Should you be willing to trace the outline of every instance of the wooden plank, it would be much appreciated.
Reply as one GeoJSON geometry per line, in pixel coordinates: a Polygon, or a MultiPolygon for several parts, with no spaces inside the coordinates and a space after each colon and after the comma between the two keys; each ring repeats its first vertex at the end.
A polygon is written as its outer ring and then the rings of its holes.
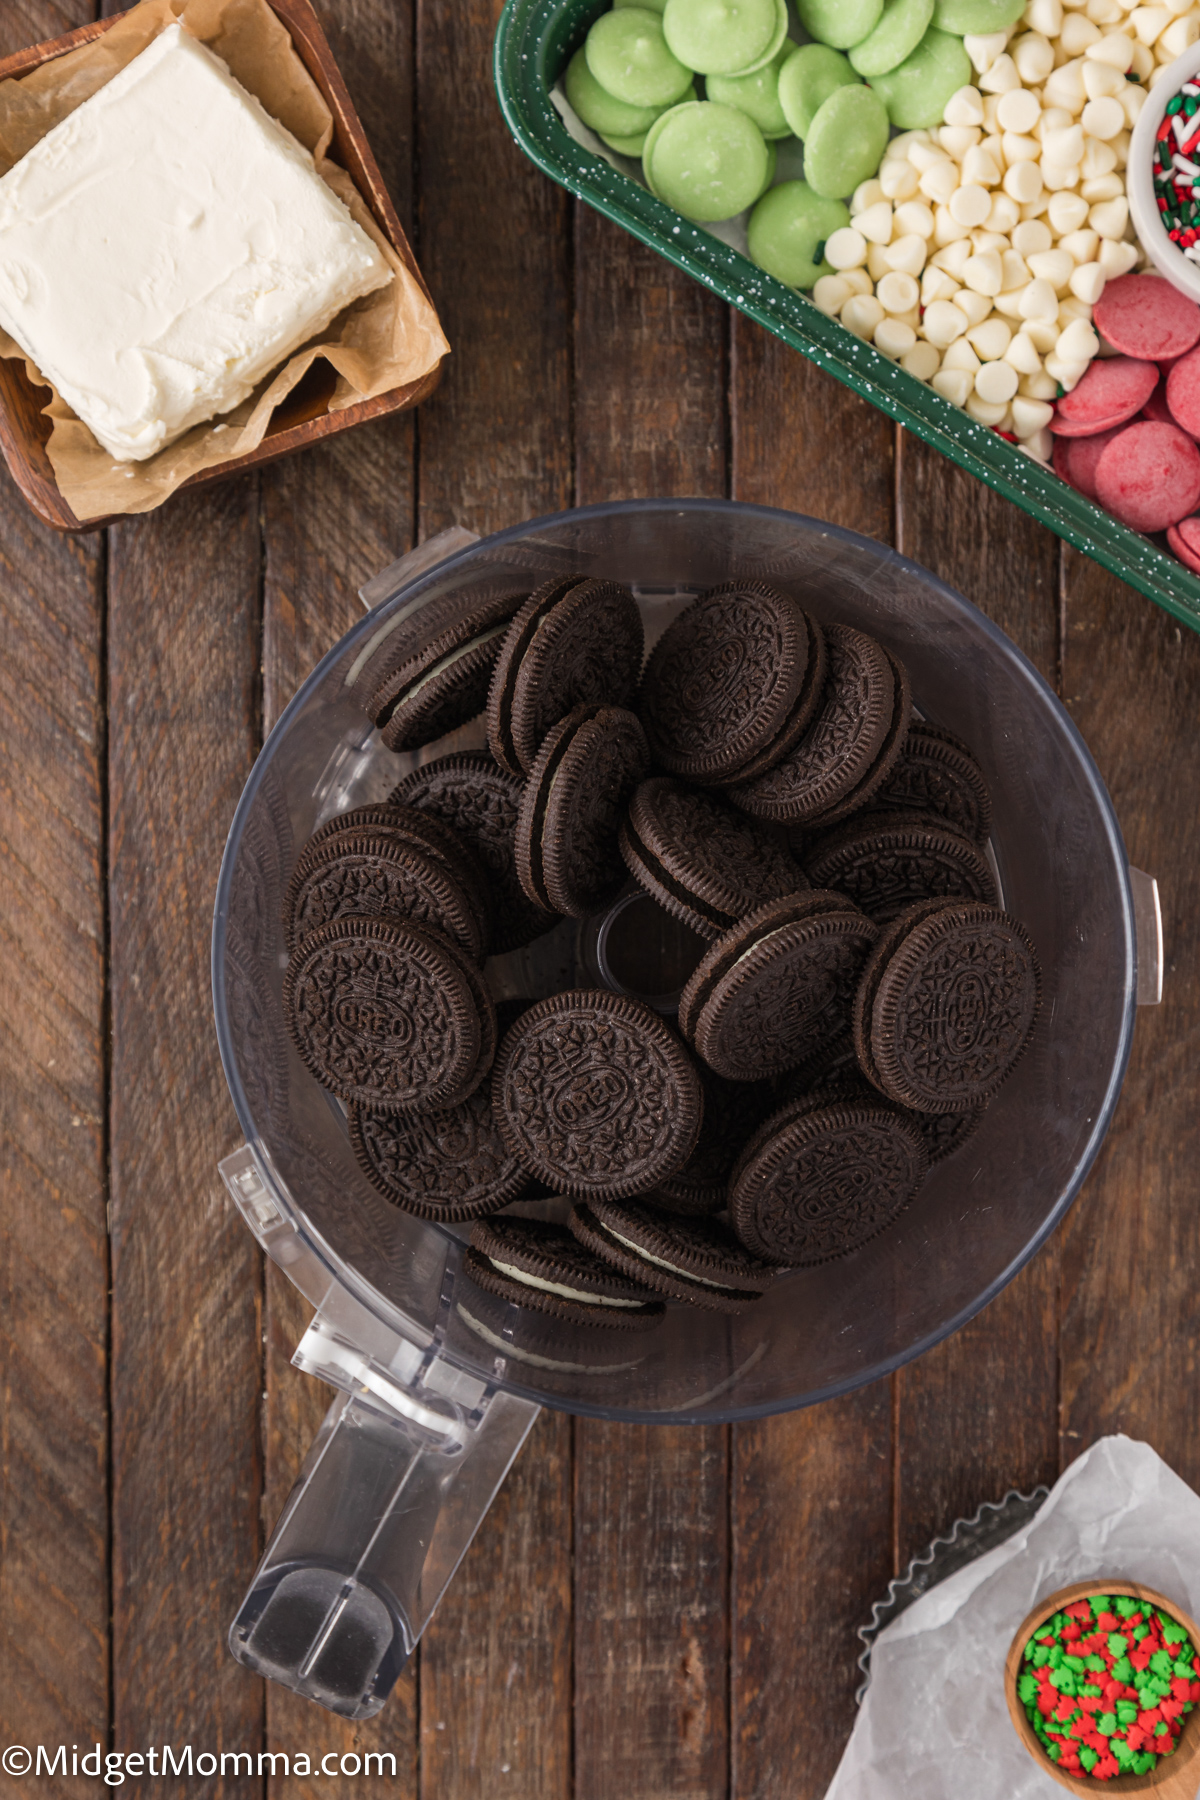
{"type": "MultiPolygon", "coordinates": [[[[11,1738],[31,1748],[107,1741],[109,1701],[106,1131],[106,928],[104,882],[103,542],[65,540],[38,524],[6,472],[0,473],[0,962],[6,1032],[0,1045],[0,1643],[0,1681],[11,1738]]],[[[0,15],[0,58],[92,20],[92,0],[14,0],[0,15]]],[[[82,1790],[78,1779],[42,1776],[38,1784],[52,1800],[82,1790]]]]}
{"type": "MultiPolygon", "coordinates": [[[[112,531],[110,543],[109,720],[112,1067],[111,1135],[114,1729],[116,1746],[129,1750],[162,1742],[257,1756],[262,1734],[262,1684],[230,1659],[224,1642],[228,1626],[250,1579],[259,1545],[261,1342],[261,1271],[256,1246],[222,1190],[215,1163],[239,1141],[213,1035],[209,967],[212,898],[226,831],[256,750],[259,618],[258,484],[242,481],[214,486],[112,531]]],[[[211,1790],[229,1800],[261,1796],[259,1777],[230,1773],[211,1790]]]]}
{"type": "MultiPolygon", "coordinates": [[[[103,794],[103,543],[65,540],[38,524],[6,474],[0,476],[0,886],[0,984],[6,1028],[0,1036],[0,1682],[12,1740],[32,1749],[106,1740],[108,1706],[106,1085],[103,794]]],[[[42,1776],[37,1785],[55,1796],[79,1791],[79,1783],[42,1776]]]]}
{"type": "Polygon", "coordinates": [[[488,73],[500,0],[477,0],[449,7],[432,0],[417,0],[418,142],[419,187],[414,244],[452,350],[441,387],[419,414],[420,469],[418,541],[456,524],[483,534],[571,504],[570,315],[569,201],[517,150],[498,112],[488,73]]]}
{"type": "Polygon", "coordinates": [[[1119,1431],[1149,1442],[1192,1486],[1200,1485],[1200,1444],[1193,1373],[1200,1309],[1194,1272],[1200,1259],[1200,1119],[1196,1104],[1196,1045],[1200,1035],[1200,843],[1194,801],[1200,774],[1200,639],[1090,562],[1072,552],[1067,561],[1064,690],[1068,704],[1107,782],[1133,863],[1158,877],[1164,914],[1165,972],[1163,1005],[1139,1010],[1129,1071],[1107,1144],[1062,1233],[1062,1457],[1064,1466],[1099,1435],[1119,1431]]]}
{"type": "MultiPolygon", "coordinates": [[[[716,1794],[725,1792],[728,1755],[728,1653],[727,1429],[717,1426],[682,1430],[619,1425],[581,1419],[575,1425],[575,1796],[716,1794]]],[[[725,495],[727,476],[727,310],[707,292],[591,209],[577,208],[575,349],[576,497],[579,504],[632,496],[725,495]]]]}
{"type": "Polygon", "coordinates": [[[734,313],[732,364],[732,494],[736,499],[805,513],[889,542],[893,536],[893,453],[895,429],[875,408],[740,313],[734,313]]]}
{"type": "MultiPolygon", "coordinates": [[[[1012,1485],[1027,1491],[1057,1473],[1057,1322],[1058,1243],[1055,1239],[976,1320],[896,1377],[899,1487],[896,1517],[896,1554],[898,1570],[959,1516],[970,1516],[983,1501],[998,1500],[1012,1485]],[[1023,1372],[1015,1390],[1011,1370],[1023,1372]]],[[[918,441],[901,432],[898,523],[900,549],[956,587],[1007,631],[1053,685],[1057,681],[1059,544],[1049,531],[918,441]]]]}
{"type": "MultiPolygon", "coordinates": [[[[853,1634],[890,1578],[892,1553],[891,1410],[887,1384],[879,1384],[820,1408],[735,1427],[732,1496],[734,1574],[732,1699],[733,1791],[738,1800],[771,1800],[780,1793],[802,1800],[824,1793],[853,1723],[858,1643],[853,1634]],[[798,1731],[793,1696],[820,1692],[821,1701],[798,1731]]],[[[738,500],[787,508],[889,541],[892,534],[894,428],[875,409],[741,315],[734,315],[733,396],[733,494],[738,500]]]]}
{"type": "MultiPolygon", "coordinates": [[[[453,7],[417,0],[418,73],[416,250],[452,348],[442,387],[418,414],[418,541],[454,524],[483,534],[571,504],[570,291],[569,204],[563,194],[522,157],[504,127],[487,75],[499,0],[475,0],[453,7]]],[[[498,1791],[564,1800],[570,1791],[570,1422],[552,1415],[538,1424],[421,1641],[419,1675],[422,1800],[491,1800],[498,1791]]]]}

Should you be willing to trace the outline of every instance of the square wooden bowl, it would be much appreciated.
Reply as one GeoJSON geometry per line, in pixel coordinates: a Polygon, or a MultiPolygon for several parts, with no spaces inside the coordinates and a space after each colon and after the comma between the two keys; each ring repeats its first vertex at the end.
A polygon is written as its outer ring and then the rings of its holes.
{"type": "MultiPolygon", "coordinates": [[[[382,232],[426,293],[425,285],[331,50],[310,0],[267,0],[289,33],[300,57],[332,113],[334,137],[328,154],[346,170],[382,232]]],[[[270,462],[367,421],[417,405],[435,389],[442,373],[440,365],[417,381],[332,413],[328,409],[336,378],[331,366],[320,358],[277,410],[256,450],[199,472],[182,484],[179,492],[270,462]]],[[[71,532],[96,530],[124,514],[79,522],[59,491],[46,449],[52,423],[43,415],[47,390],[29,381],[24,359],[0,359],[0,447],[15,482],[38,517],[55,529],[71,532]]],[[[0,80],[20,75],[97,38],[119,21],[120,14],[84,26],[55,40],[30,47],[0,61],[0,80]]]]}

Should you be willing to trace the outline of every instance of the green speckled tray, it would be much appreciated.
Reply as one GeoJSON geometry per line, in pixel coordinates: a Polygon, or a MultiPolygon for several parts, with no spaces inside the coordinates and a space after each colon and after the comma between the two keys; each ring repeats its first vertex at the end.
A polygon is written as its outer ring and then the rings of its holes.
{"type": "Polygon", "coordinates": [[[550,98],[551,89],[595,18],[608,7],[609,0],[507,0],[496,35],[494,71],[500,106],[519,146],[547,175],[618,224],[1063,537],[1194,630],[1200,631],[1200,580],[1152,540],[1125,527],[990,430],[982,426],[817,309],[808,298],[761,272],[744,256],[701,227],[689,223],[603,159],[572,141],[550,98]]]}

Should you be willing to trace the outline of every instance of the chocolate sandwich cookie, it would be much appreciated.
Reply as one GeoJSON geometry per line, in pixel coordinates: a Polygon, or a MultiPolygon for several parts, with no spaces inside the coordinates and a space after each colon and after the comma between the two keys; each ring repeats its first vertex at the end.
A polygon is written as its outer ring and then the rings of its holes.
{"type": "Polygon", "coordinates": [[[865,634],[843,624],[825,627],[829,670],[813,722],[798,744],[762,775],[728,789],[730,800],[754,817],[801,826],[832,811],[857,790],[875,768],[896,722],[894,665],[881,646],[865,634]]]}
{"type": "Polygon", "coordinates": [[[449,1339],[451,1343],[463,1332],[486,1345],[490,1356],[554,1376],[603,1378],[615,1376],[638,1367],[657,1351],[654,1331],[599,1329],[589,1315],[587,1323],[578,1323],[531,1308],[523,1298],[519,1304],[483,1289],[473,1278],[465,1258],[455,1292],[449,1339]]]}
{"type": "Polygon", "coordinates": [[[366,707],[387,748],[397,752],[416,749],[445,735],[477,716],[485,708],[493,669],[510,622],[528,595],[528,586],[503,584],[498,592],[479,602],[463,619],[434,638],[431,643],[393,668],[373,691],[366,707]]]}
{"type": "Polygon", "coordinates": [[[494,670],[488,697],[488,742],[497,763],[517,776],[531,771],[540,746],[551,727],[578,705],[591,701],[626,707],[636,691],[644,649],[643,622],[632,594],[618,583],[572,577],[550,582],[535,592],[512,620],[494,670]]]}
{"type": "Polygon", "coordinates": [[[318,1082],[342,1100],[370,1107],[433,1110],[461,1101],[464,1086],[487,1073],[481,1063],[487,1034],[466,958],[447,937],[406,920],[346,917],[322,926],[300,942],[290,958],[283,989],[284,1016],[299,1056],[318,1082]]]}
{"type": "Polygon", "coordinates": [[[451,829],[466,845],[487,874],[492,922],[491,953],[502,954],[526,945],[556,926],[559,916],[545,909],[525,895],[516,869],[515,834],[525,782],[501,769],[487,753],[465,753],[444,757],[418,768],[398,784],[388,803],[414,809],[451,829]]]}
{"type": "Polygon", "coordinates": [[[464,1256],[464,1266],[474,1283],[491,1294],[571,1323],[595,1325],[617,1330],[644,1330],[657,1325],[666,1312],[663,1304],[645,1283],[627,1277],[589,1249],[563,1225],[516,1217],[482,1221],[472,1231],[471,1244],[464,1256]]]}
{"type": "Polygon", "coordinates": [[[920,1112],[960,1113],[973,1111],[991,1099],[1015,1066],[1030,1039],[1040,1000],[1040,972],[1036,951],[1024,927],[1009,914],[981,902],[937,900],[915,904],[885,928],[865,966],[854,1003],[854,1035],[860,1066],[874,1087],[900,1105],[920,1112]]]}
{"type": "Polygon", "coordinates": [[[642,1002],[604,990],[568,990],[534,1004],[507,1033],[500,1047],[492,1091],[497,1118],[510,1151],[529,1171],[555,1191],[576,1196],[605,1195],[614,1197],[647,1192],[686,1163],[698,1140],[703,1104],[700,1079],[686,1050],[661,1017],[642,1002]]]}
{"type": "Polygon", "coordinates": [[[735,1313],[756,1302],[773,1279],[774,1267],[747,1250],[728,1228],[713,1218],[681,1218],[660,1213],[652,1205],[595,1198],[574,1207],[567,1224],[582,1244],[609,1264],[666,1296],[710,1310],[735,1313]]]}
{"type": "Polygon", "coordinates": [[[888,1227],[910,1202],[928,1169],[928,1155],[916,1126],[897,1109],[880,1100],[833,1094],[796,1100],[769,1119],[746,1147],[731,1178],[730,1219],[739,1240],[753,1253],[792,1267],[812,1266],[850,1254],[888,1227]]]}
{"type": "Polygon", "coordinates": [[[890,778],[906,744],[912,716],[912,692],[906,666],[885,648],[884,653],[891,668],[894,682],[892,718],[879,752],[859,782],[838,802],[807,822],[811,829],[822,830],[835,825],[868,806],[876,793],[890,778]]]}
{"type": "MultiPolygon", "coordinates": [[[[819,1053],[791,1072],[780,1085],[779,1100],[785,1104],[799,1098],[820,1095],[824,1101],[837,1098],[875,1099],[877,1092],[861,1073],[851,1031],[847,1031],[819,1053]]],[[[900,1109],[922,1137],[931,1166],[955,1153],[975,1132],[985,1107],[971,1113],[937,1114],[900,1109]]]]}
{"type": "Polygon", "coordinates": [[[620,851],[632,875],[659,904],[701,936],[711,941],[766,899],[806,888],[807,878],[785,843],[774,831],[744,816],[715,793],[692,789],[669,777],[654,777],[637,787],[619,833],[620,851]]]}
{"type": "MultiPolygon", "coordinates": [[[[332,838],[354,833],[378,838],[384,836],[423,853],[445,868],[463,891],[482,926],[485,942],[490,940],[491,903],[485,870],[465,840],[434,816],[410,806],[389,801],[359,806],[333,816],[310,836],[298,857],[292,880],[298,881],[321,846],[332,838]]],[[[285,935],[291,936],[290,921],[285,918],[285,935]]]]}
{"type": "Polygon", "coordinates": [[[677,1173],[662,1180],[646,1202],[667,1212],[684,1216],[705,1216],[721,1211],[726,1203],[729,1178],[742,1146],[779,1102],[773,1083],[729,1081],[704,1065],[698,1066],[704,1095],[704,1112],[699,1139],[690,1159],[677,1173]]]}
{"type": "Polygon", "coordinates": [[[784,595],[760,582],[730,583],[696,599],[673,621],[651,653],[637,702],[655,762],[669,773],[700,785],[735,780],[766,752],[773,751],[790,726],[798,737],[808,720],[795,727],[793,716],[802,688],[810,690],[809,713],[816,707],[814,637],[824,645],[811,621],[784,595]]]}
{"type": "Polygon", "coordinates": [[[806,871],[814,886],[843,892],[880,925],[918,901],[925,898],[960,897],[996,904],[997,894],[990,866],[976,843],[930,815],[895,811],[872,812],[860,815],[818,840],[805,859],[806,871]]]}
{"type": "Polygon", "coordinates": [[[991,803],[984,775],[970,749],[950,733],[921,720],[913,722],[895,768],[872,802],[875,809],[924,812],[942,819],[954,829],[978,843],[986,842],[991,830],[991,803]]]}
{"type": "Polygon", "coordinates": [[[719,938],[693,974],[680,999],[678,1027],[712,1069],[733,1080],[752,1081],[775,1075],[811,1058],[846,1029],[862,967],[878,935],[877,927],[842,895],[820,891],[787,896],[764,904],[719,938]]]}
{"type": "Polygon", "coordinates": [[[345,916],[408,919],[434,926],[456,940],[473,959],[480,960],[484,949],[483,925],[466,892],[446,867],[426,851],[389,835],[349,831],[332,835],[303,857],[289,885],[284,907],[290,948],[320,926],[345,916]]]}
{"type": "Polygon", "coordinates": [[[611,899],[626,876],[617,836],[630,795],[649,772],[649,753],[638,717],[627,709],[587,702],[573,709],[545,738],[525,786],[515,837],[517,870],[526,895],[546,909],[582,919],[611,899]]]}
{"type": "Polygon", "coordinates": [[[522,1194],[529,1185],[529,1176],[509,1153],[492,1112],[490,1082],[486,1077],[459,1106],[424,1114],[387,1110],[369,1110],[352,1103],[348,1110],[349,1139],[360,1167],[374,1186],[402,1211],[427,1219],[456,1223],[497,1211],[522,1194]]]}

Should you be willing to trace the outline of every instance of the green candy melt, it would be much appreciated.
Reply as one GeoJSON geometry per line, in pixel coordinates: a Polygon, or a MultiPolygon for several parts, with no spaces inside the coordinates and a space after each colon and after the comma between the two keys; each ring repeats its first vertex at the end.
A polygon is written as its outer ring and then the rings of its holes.
{"type": "Polygon", "coordinates": [[[702,223],[728,219],[756,202],[770,176],[771,162],[766,143],[754,122],[739,110],[712,102],[696,102],[674,108],[650,129],[643,154],[643,165],[649,187],[657,197],[691,220],[702,223]]]}
{"type": "Polygon", "coordinates": [[[814,40],[837,49],[848,49],[863,41],[876,26],[883,11],[883,0],[797,0],[797,11],[804,28],[814,40]]]}
{"type": "Polygon", "coordinates": [[[587,67],[599,86],[614,98],[634,107],[664,108],[677,103],[692,84],[692,73],[669,50],[658,14],[643,7],[628,7],[603,14],[591,27],[584,46],[587,67]]]}
{"type": "Polygon", "coordinates": [[[588,67],[584,50],[580,49],[572,58],[565,73],[564,86],[568,101],[583,123],[604,137],[643,135],[664,109],[660,107],[630,105],[615,98],[602,87],[588,67]]]}
{"type": "Polygon", "coordinates": [[[857,85],[838,88],[819,108],[805,140],[804,165],[805,179],[815,192],[825,198],[842,199],[852,194],[856,187],[876,173],[889,136],[888,115],[880,99],[869,86],[857,85]]]}
{"type": "Polygon", "coordinates": [[[823,257],[824,243],[837,230],[850,224],[849,211],[843,203],[816,194],[807,182],[796,180],[781,183],[762,196],[753,210],[746,231],[751,259],[768,274],[794,289],[810,289],[818,278],[833,272],[823,257]]]}
{"type": "Polygon", "coordinates": [[[780,103],[779,94],[779,80],[781,69],[797,48],[789,39],[766,66],[749,75],[725,76],[713,75],[706,80],[706,98],[718,103],[733,106],[752,119],[767,140],[779,139],[789,136],[792,129],[780,103]]]}
{"type": "Polygon", "coordinates": [[[780,106],[791,129],[800,139],[806,139],[813,120],[821,106],[838,88],[857,84],[858,80],[846,57],[836,50],[814,43],[797,48],[785,61],[779,74],[778,91],[780,106]]]}
{"type": "Polygon", "coordinates": [[[914,51],[894,69],[872,80],[871,87],[882,103],[892,124],[903,130],[931,128],[941,123],[945,107],[952,95],[972,80],[972,66],[960,39],[930,25],[914,51]]]}
{"type": "Polygon", "coordinates": [[[601,133],[601,139],[607,146],[620,154],[640,160],[644,149],[647,133],[635,134],[631,136],[607,136],[601,133]]]}
{"type": "Polygon", "coordinates": [[[747,72],[773,57],[787,33],[786,7],[782,0],[666,0],[662,27],[671,52],[690,69],[706,75],[747,72]]]}
{"type": "Polygon", "coordinates": [[[933,17],[935,0],[886,0],[882,17],[870,34],[849,52],[849,63],[859,75],[868,78],[886,74],[906,59],[919,44],[933,17]]]}
{"type": "Polygon", "coordinates": [[[990,34],[1008,28],[1020,18],[1025,8],[1021,0],[936,0],[933,22],[938,29],[957,36],[990,34]]]}

